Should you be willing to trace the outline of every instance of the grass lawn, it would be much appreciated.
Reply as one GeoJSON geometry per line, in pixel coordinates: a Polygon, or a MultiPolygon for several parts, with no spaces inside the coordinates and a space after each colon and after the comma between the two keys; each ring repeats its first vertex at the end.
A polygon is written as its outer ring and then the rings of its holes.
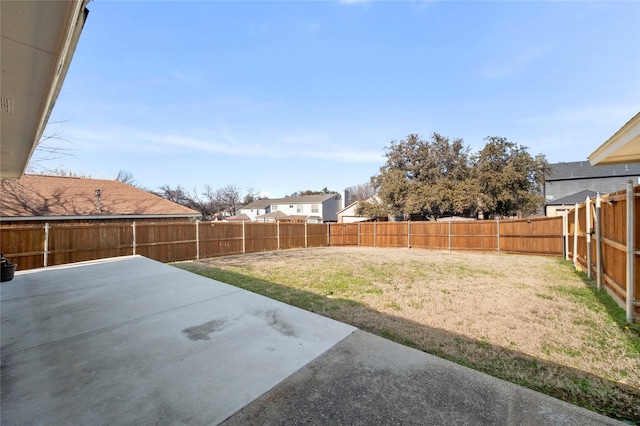
{"type": "Polygon", "coordinates": [[[625,324],[625,312],[604,292],[596,290],[593,282],[574,270],[570,263],[554,258],[497,254],[455,253],[408,249],[350,248],[330,248],[326,247],[268,252],[176,263],[177,267],[233,285],[352,325],[361,329],[612,417],[640,424],[640,326],[625,324]]]}

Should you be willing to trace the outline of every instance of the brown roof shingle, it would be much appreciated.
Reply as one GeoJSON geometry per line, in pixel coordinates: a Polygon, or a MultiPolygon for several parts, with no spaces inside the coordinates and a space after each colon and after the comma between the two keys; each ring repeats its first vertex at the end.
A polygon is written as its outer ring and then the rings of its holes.
{"type": "Polygon", "coordinates": [[[112,180],[36,175],[24,175],[18,180],[2,180],[0,184],[0,217],[7,218],[77,216],[98,216],[97,188],[101,191],[101,209],[100,216],[163,216],[172,217],[199,216],[198,212],[122,182],[112,180]]]}

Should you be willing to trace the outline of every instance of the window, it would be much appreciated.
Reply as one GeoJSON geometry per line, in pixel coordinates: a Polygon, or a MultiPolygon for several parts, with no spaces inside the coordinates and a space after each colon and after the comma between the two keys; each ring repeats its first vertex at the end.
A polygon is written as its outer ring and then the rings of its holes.
{"type": "Polygon", "coordinates": [[[311,205],[311,212],[314,213],[318,213],[319,211],[319,205],[315,204],[311,205]]]}
{"type": "Polygon", "coordinates": [[[296,207],[296,212],[298,213],[302,213],[303,211],[303,205],[298,204],[296,207]]]}
{"type": "Polygon", "coordinates": [[[278,206],[277,205],[273,205],[272,208],[273,211],[278,210],[278,206]]]}

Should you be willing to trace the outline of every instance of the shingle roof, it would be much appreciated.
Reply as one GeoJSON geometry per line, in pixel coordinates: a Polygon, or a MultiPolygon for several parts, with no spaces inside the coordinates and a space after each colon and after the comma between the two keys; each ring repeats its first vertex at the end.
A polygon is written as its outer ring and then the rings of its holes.
{"type": "Polygon", "coordinates": [[[289,216],[285,213],[277,210],[266,214],[256,216],[256,220],[261,219],[272,219],[270,218],[277,219],[288,218],[289,216]]]}
{"type": "Polygon", "coordinates": [[[549,164],[551,172],[546,177],[547,181],[563,180],[589,178],[623,176],[640,176],[640,163],[610,165],[596,166],[592,166],[589,161],[579,161],[577,162],[565,162],[549,164]]]}
{"type": "Polygon", "coordinates": [[[251,221],[251,219],[245,214],[238,214],[238,215],[226,217],[221,220],[231,222],[236,222],[251,221]]]}
{"type": "Polygon", "coordinates": [[[330,199],[340,195],[336,193],[332,193],[328,194],[321,194],[298,196],[293,196],[270,200],[270,205],[287,204],[296,204],[317,203],[321,203],[329,199],[330,199]]]}
{"type": "Polygon", "coordinates": [[[548,201],[546,204],[549,205],[573,205],[577,203],[579,204],[585,202],[586,198],[588,197],[592,198],[597,196],[597,192],[592,191],[588,190],[586,190],[555,200],[548,201]]]}
{"type": "Polygon", "coordinates": [[[0,184],[0,217],[7,218],[77,216],[96,216],[98,212],[96,190],[101,189],[101,209],[100,216],[117,216],[196,217],[201,216],[198,212],[122,182],[111,180],[35,175],[24,175],[18,180],[2,180],[0,184]]]}
{"type": "Polygon", "coordinates": [[[240,208],[243,209],[264,209],[270,205],[272,205],[271,204],[273,200],[269,199],[260,199],[252,202],[240,208]]]}
{"type": "Polygon", "coordinates": [[[242,207],[243,210],[250,209],[264,209],[269,206],[273,205],[294,204],[298,204],[321,203],[336,196],[340,195],[336,193],[331,193],[329,194],[321,194],[298,196],[291,196],[282,198],[268,199],[257,200],[242,207]]]}

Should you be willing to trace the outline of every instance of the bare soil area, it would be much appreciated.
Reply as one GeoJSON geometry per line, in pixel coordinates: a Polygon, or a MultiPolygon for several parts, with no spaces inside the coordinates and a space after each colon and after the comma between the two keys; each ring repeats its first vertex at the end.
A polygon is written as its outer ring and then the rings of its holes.
{"type": "Polygon", "coordinates": [[[601,303],[608,296],[596,291],[568,264],[556,258],[497,254],[445,252],[408,249],[350,248],[331,248],[327,247],[269,252],[223,257],[177,264],[185,269],[215,278],[236,285],[249,289],[403,343],[612,416],[636,421],[640,420],[640,347],[637,327],[627,327],[614,319],[611,305],[601,303]],[[223,271],[234,276],[219,276],[223,271]],[[206,270],[218,272],[211,276],[206,270]]]}

